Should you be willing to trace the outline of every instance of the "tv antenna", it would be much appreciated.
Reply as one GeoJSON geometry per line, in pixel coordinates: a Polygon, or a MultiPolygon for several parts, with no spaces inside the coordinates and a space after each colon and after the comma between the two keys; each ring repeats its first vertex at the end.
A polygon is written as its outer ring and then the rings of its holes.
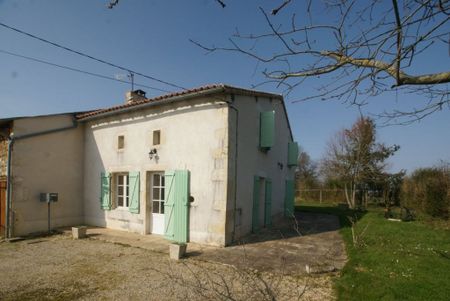
{"type": "Polygon", "coordinates": [[[134,91],[134,74],[133,72],[129,72],[128,78],[130,79],[131,85],[131,91],[134,91]]]}

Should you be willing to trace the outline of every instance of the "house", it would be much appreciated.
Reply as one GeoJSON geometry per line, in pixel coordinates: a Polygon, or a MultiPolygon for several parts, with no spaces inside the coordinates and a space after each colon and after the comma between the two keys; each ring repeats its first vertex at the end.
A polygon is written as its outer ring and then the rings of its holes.
{"type": "Polygon", "coordinates": [[[168,239],[183,242],[188,241],[223,246],[227,245],[258,229],[269,225],[292,213],[294,193],[294,174],[298,149],[294,142],[282,96],[274,94],[217,84],[146,99],[144,92],[139,90],[127,93],[125,104],[88,112],[7,119],[0,120],[1,141],[0,172],[7,190],[4,208],[11,208],[5,216],[7,230],[9,237],[47,230],[49,207],[51,227],[57,227],[84,224],[140,233],[165,235],[168,239]],[[57,193],[57,201],[46,204],[40,201],[40,193],[57,193]]]}

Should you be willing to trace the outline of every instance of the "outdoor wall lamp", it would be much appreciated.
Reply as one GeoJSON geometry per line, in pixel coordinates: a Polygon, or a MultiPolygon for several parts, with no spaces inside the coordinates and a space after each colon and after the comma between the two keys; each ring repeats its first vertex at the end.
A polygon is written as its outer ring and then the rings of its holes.
{"type": "Polygon", "coordinates": [[[151,159],[156,158],[154,159],[158,159],[157,150],[156,148],[152,149],[151,149],[149,153],[149,158],[151,159]]]}
{"type": "Polygon", "coordinates": [[[277,163],[277,164],[280,169],[282,170],[283,168],[283,164],[280,162],[277,163]]]}

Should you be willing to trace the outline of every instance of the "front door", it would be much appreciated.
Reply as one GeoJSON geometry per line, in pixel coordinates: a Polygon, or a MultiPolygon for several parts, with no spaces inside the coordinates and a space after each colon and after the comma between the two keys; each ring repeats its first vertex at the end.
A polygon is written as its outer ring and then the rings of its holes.
{"type": "Polygon", "coordinates": [[[164,234],[164,226],[165,222],[164,217],[164,192],[165,182],[164,173],[152,173],[151,176],[151,186],[150,184],[152,207],[152,219],[151,223],[152,227],[152,234],[164,234]]]}

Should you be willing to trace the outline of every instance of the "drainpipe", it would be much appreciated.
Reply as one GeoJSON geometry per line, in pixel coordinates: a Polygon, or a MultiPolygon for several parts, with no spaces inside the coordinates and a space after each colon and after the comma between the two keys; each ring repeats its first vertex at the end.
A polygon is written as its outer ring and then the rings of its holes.
{"type": "Polygon", "coordinates": [[[11,211],[12,205],[12,200],[11,196],[12,188],[11,178],[12,154],[13,145],[16,140],[21,140],[34,137],[43,135],[50,134],[75,128],[79,125],[75,117],[76,116],[72,116],[72,125],[59,128],[51,129],[39,132],[36,132],[22,135],[14,136],[13,132],[9,137],[8,140],[7,171],[7,187],[6,192],[7,196],[6,201],[6,238],[12,238],[12,229],[13,227],[11,211]]]}
{"type": "Polygon", "coordinates": [[[236,113],[235,137],[235,156],[234,161],[235,165],[234,174],[235,185],[234,194],[234,202],[233,219],[233,223],[232,242],[236,241],[235,240],[236,225],[237,195],[237,189],[238,183],[237,179],[238,171],[237,173],[238,159],[238,134],[239,116],[239,112],[237,108],[233,105],[234,99],[234,95],[231,95],[231,101],[227,102],[229,108],[234,110],[236,113]]]}

